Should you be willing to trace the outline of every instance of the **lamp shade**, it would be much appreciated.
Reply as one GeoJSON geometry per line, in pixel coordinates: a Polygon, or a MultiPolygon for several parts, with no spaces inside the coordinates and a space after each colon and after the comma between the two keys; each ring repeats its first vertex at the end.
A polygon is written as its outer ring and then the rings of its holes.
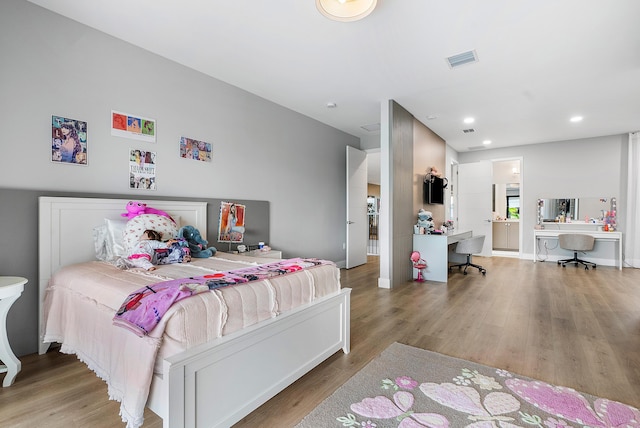
{"type": "Polygon", "coordinates": [[[338,21],[355,21],[363,18],[367,16],[373,11],[377,4],[377,0],[316,0],[316,5],[319,11],[325,16],[330,19],[338,21]]]}

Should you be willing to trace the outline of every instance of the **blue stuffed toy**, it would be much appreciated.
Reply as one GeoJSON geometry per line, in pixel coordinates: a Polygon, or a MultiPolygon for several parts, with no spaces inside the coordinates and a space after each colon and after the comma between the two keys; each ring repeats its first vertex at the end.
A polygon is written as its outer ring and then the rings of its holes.
{"type": "Polygon", "coordinates": [[[188,245],[192,257],[199,258],[208,258],[213,256],[218,250],[214,247],[207,247],[208,241],[202,237],[198,229],[192,226],[182,226],[178,232],[178,238],[184,238],[188,245]]]}

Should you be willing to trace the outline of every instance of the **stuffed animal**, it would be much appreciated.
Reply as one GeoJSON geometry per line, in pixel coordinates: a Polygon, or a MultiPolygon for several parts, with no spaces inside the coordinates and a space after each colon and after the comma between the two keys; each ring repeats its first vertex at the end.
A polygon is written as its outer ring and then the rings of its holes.
{"type": "Polygon", "coordinates": [[[163,216],[168,218],[175,222],[170,215],[163,211],[155,209],[149,206],[145,203],[140,202],[136,201],[129,201],[126,207],[126,213],[122,213],[121,216],[126,217],[130,220],[135,217],[142,214],[155,214],[163,216]]]}
{"type": "Polygon", "coordinates": [[[424,209],[420,209],[418,213],[418,217],[417,226],[425,228],[425,231],[427,234],[433,232],[435,229],[435,225],[433,221],[433,217],[431,211],[425,211],[424,209]]]}
{"type": "Polygon", "coordinates": [[[207,247],[208,241],[202,237],[198,229],[192,226],[182,226],[178,232],[178,238],[184,238],[188,244],[189,250],[190,248],[191,257],[200,258],[205,258],[212,257],[218,250],[214,247],[207,247]]]}

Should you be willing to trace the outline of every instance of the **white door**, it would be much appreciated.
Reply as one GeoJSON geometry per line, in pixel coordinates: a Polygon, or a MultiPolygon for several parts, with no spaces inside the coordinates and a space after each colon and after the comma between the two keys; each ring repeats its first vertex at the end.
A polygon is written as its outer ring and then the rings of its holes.
{"type": "Polygon", "coordinates": [[[347,161],[346,200],[347,209],[346,216],[346,269],[367,263],[368,216],[367,209],[367,171],[366,152],[347,146],[346,157],[347,161]]]}
{"type": "Polygon", "coordinates": [[[480,255],[488,257],[492,256],[492,164],[489,160],[479,162],[463,164],[458,165],[458,215],[459,231],[472,230],[474,235],[485,235],[485,239],[482,253],[480,255]]]}

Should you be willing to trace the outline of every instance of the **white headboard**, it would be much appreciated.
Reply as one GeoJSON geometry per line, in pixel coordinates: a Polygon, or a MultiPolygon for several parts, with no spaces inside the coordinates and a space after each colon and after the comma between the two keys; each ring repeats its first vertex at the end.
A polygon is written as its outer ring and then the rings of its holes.
{"type": "MultiPolygon", "coordinates": [[[[45,290],[52,273],[66,265],[96,259],[93,238],[93,228],[103,224],[105,218],[114,219],[121,219],[129,199],[72,198],[66,197],[39,197],[39,258],[40,346],[40,354],[47,350],[42,341],[42,306],[45,290]]],[[[152,207],[166,212],[172,216],[180,216],[180,225],[191,225],[197,228],[203,236],[207,236],[207,202],[170,201],[164,200],[136,200],[145,203],[152,207]]]]}

